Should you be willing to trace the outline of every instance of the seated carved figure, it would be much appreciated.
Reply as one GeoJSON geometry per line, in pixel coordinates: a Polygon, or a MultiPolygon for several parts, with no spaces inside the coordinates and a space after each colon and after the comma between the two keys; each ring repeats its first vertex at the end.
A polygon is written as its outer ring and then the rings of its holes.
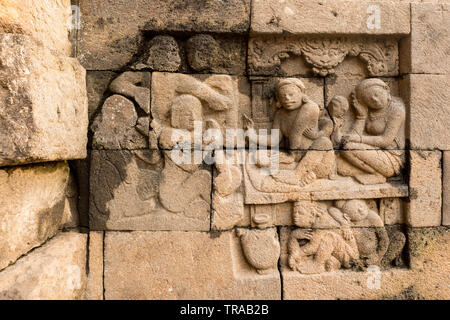
{"type": "Polygon", "coordinates": [[[356,87],[353,94],[353,101],[356,112],[356,118],[353,128],[352,133],[343,137],[343,148],[338,159],[338,173],[345,176],[353,176],[360,182],[364,184],[371,184],[384,183],[387,178],[399,175],[404,163],[404,134],[405,108],[403,103],[399,98],[391,96],[388,85],[379,79],[367,79],[360,82],[356,87]]]}
{"type": "MultiPolygon", "coordinates": [[[[209,205],[210,199],[209,188],[211,180],[211,175],[209,171],[200,169],[200,164],[196,164],[192,159],[186,163],[173,159],[174,154],[172,150],[164,151],[165,164],[159,189],[159,195],[162,206],[172,212],[183,212],[190,205],[196,201],[201,206],[209,205]]],[[[175,98],[172,103],[171,112],[171,127],[159,128],[160,134],[160,144],[165,148],[169,149],[175,146],[179,140],[174,138],[174,133],[176,129],[183,129],[190,134],[193,134],[194,125],[194,121],[201,121],[201,103],[196,97],[189,95],[182,95],[175,98]]],[[[156,123],[152,124],[156,127],[156,123]]]]}
{"type": "MultiPolygon", "coordinates": [[[[332,144],[329,138],[321,133],[319,126],[320,107],[308,97],[305,92],[305,86],[301,80],[294,78],[288,78],[280,81],[277,86],[276,91],[277,100],[279,101],[279,108],[275,113],[273,121],[272,128],[280,130],[279,141],[270,141],[270,137],[265,137],[265,141],[261,139],[254,139],[261,145],[265,144],[270,145],[277,145],[284,139],[293,156],[297,164],[294,170],[281,170],[272,176],[276,181],[292,185],[303,186],[311,183],[318,178],[324,178],[330,173],[330,169],[334,160],[334,155],[332,151],[332,144]]],[[[246,127],[249,129],[253,128],[253,120],[246,118],[246,127]]],[[[327,128],[326,131],[332,131],[327,128]]]]}

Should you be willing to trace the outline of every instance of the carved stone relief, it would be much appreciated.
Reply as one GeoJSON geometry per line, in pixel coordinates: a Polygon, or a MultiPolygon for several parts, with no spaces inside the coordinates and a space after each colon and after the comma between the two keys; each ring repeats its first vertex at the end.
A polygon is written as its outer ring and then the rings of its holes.
{"type": "Polygon", "coordinates": [[[312,69],[313,73],[322,76],[326,76],[335,73],[337,66],[342,63],[347,56],[352,57],[357,57],[365,63],[369,76],[389,76],[398,74],[398,59],[397,55],[398,47],[396,40],[381,40],[361,41],[361,39],[355,39],[342,37],[338,38],[299,38],[288,36],[278,36],[276,37],[270,37],[252,38],[249,43],[249,73],[253,75],[283,75],[290,74],[289,70],[283,70],[282,65],[287,59],[295,59],[295,57],[302,56],[305,60],[296,62],[312,69]]]}
{"type": "MultiPolygon", "coordinates": [[[[404,233],[393,225],[405,222],[401,198],[408,196],[408,187],[403,183],[405,107],[401,99],[391,95],[397,93],[396,82],[386,78],[388,82],[374,78],[347,81],[344,91],[339,88],[340,78],[289,78],[250,76],[250,82],[244,77],[221,74],[190,74],[154,72],[150,79],[149,72],[124,72],[109,84],[109,93],[92,126],[94,148],[103,150],[93,150],[91,164],[91,215],[93,228],[119,230],[230,230],[237,227],[236,232],[245,261],[258,274],[272,273],[276,270],[281,250],[276,227],[283,226],[282,232],[286,246],[287,266],[292,270],[307,274],[346,269],[360,270],[374,264],[385,268],[404,265],[402,254],[406,239],[404,233]],[[229,129],[246,131],[242,145],[227,133],[229,129]],[[186,149],[193,151],[183,163],[174,159],[186,149]],[[209,154],[202,153],[199,160],[195,151],[205,151],[212,141],[215,147],[209,154]],[[216,130],[222,138],[206,135],[208,129],[216,130]],[[260,129],[277,131],[279,136],[264,134],[260,129]],[[258,146],[257,151],[249,149],[251,145],[258,146]]],[[[275,51],[269,60],[269,53],[258,49],[258,38],[251,41],[251,55],[253,70],[275,70],[286,52],[303,56],[317,74],[328,75],[348,56],[357,56],[367,63],[371,75],[396,74],[396,43],[369,41],[363,45],[350,39],[292,41],[286,38],[282,46],[264,46],[275,51]]],[[[213,36],[200,34],[186,40],[188,65],[198,72],[211,72],[216,53],[221,49],[213,36]]],[[[174,64],[166,64],[162,70],[177,71],[182,66],[183,55],[177,56],[174,51],[181,52],[176,40],[167,36],[156,36],[149,44],[149,53],[143,55],[133,68],[144,70],[158,63],[158,52],[169,50],[174,64]]]]}

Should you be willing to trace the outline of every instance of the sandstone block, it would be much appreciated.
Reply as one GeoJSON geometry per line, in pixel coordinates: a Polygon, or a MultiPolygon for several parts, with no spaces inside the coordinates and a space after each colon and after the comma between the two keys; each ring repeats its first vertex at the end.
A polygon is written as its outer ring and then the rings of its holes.
{"type": "Polygon", "coordinates": [[[48,0],[37,1],[29,0],[5,0],[0,3],[0,34],[5,33],[9,33],[29,35],[42,42],[45,47],[55,49],[64,55],[70,55],[71,51],[71,45],[69,41],[69,32],[71,17],[71,0],[65,0],[60,1],[48,0]]]}
{"type": "Polygon", "coordinates": [[[4,268],[35,247],[40,245],[55,234],[62,225],[66,196],[66,188],[69,178],[69,166],[63,162],[40,165],[33,165],[22,167],[13,167],[0,170],[0,269],[4,268]]]}
{"type": "Polygon", "coordinates": [[[134,232],[130,233],[112,232],[107,232],[105,244],[105,291],[106,299],[280,299],[280,280],[278,270],[273,270],[266,274],[260,274],[248,264],[241,250],[239,239],[231,232],[218,233],[213,236],[207,233],[195,232],[134,232]]]}
{"type": "Polygon", "coordinates": [[[450,152],[446,151],[444,152],[443,153],[443,211],[442,224],[448,226],[450,226],[450,152]]]}
{"type": "Polygon", "coordinates": [[[410,119],[409,128],[409,137],[411,149],[432,149],[437,148],[443,150],[450,150],[450,141],[444,137],[448,137],[448,129],[450,125],[450,116],[448,110],[447,102],[450,98],[450,92],[448,88],[450,84],[450,75],[440,75],[410,74],[400,81],[400,86],[405,95],[406,105],[409,106],[409,115],[410,119]]]}
{"type": "Polygon", "coordinates": [[[405,51],[403,54],[406,62],[402,67],[402,73],[419,73],[448,74],[450,71],[450,63],[448,57],[450,50],[450,40],[448,36],[448,30],[450,26],[450,3],[411,3],[411,35],[409,39],[403,40],[405,48],[410,50],[410,52],[405,51]]]}
{"type": "Polygon", "coordinates": [[[86,284],[86,235],[70,232],[68,233],[61,233],[41,247],[37,249],[28,255],[18,260],[15,264],[0,272],[0,299],[23,300],[70,300],[83,298],[86,284]]]}
{"type": "Polygon", "coordinates": [[[389,35],[410,34],[410,7],[408,3],[402,3],[361,1],[297,0],[256,0],[252,4],[251,32],[257,34],[280,34],[285,32],[292,34],[346,34],[389,35]]]}
{"type": "Polygon", "coordinates": [[[437,226],[441,225],[442,217],[442,174],[441,161],[442,155],[440,151],[414,151],[410,150],[410,163],[409,184],[410,192],[409,203],[407,203],[407,212],[406,216],[407,224],[414,227],[418,227],[437,226]]]}
{"type": "Polygon", "coordinates": [[[89,243],[89,266],[87,275],[86,296],[85,298],[88,300],[103,300],[103,246],[104,232],[90,232],[88,241],[89,243]]]}
{"type": "Polygon", "coordinates": [[[141,31],[162,32],[180,31],[185,32],[244,33],[249,29],[250,9],[250,1],[233,0],[225,2],[218,0],[210,0],[199,2],[189,2],[177,0],[166,1],[162,0],[155,1],[145,0],[139,0],[132,3],[114,0],[110,2],[82,0],[80,4],[82,19],[82,27],[80,31],[79,50],[79,58],[82,64],[89,70],[106,70],[117,69],[127,64],[135,54],[139,51],[139,47],[143,42],[141,31]]]}
{"type": "Polygon", "coordinates": [[[0,38],[0,60],[2,64],[0,71],[0,96],[3,106],[0,112],[0,166],[36,162],[74,159],[85,158],[86,152],[88,119],[87,114],[87,102],[85,80],[85,72],[76,59],[60,56],[42,46],[28,36],[8,34],[2,34],[0,38]]]}
{"type": "Polygon", "coordinates": [[[91,156],[90,195],[90,230],[209,230],[210,224],[211,169],[206,166],[191,164],[176,164],[172,159],[171,152],[155,150],[117,151],[110,150],[98,151],[93,150],[91,156]]]}

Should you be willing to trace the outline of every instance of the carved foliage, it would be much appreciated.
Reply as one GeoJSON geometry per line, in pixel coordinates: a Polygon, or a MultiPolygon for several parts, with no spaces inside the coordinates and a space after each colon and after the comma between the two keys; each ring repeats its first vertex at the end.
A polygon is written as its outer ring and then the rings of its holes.
{"type": "Polygon", "coordinates": [[[282,74],[280,67],[283,61],[293,56],[303,56],[312,69],[314,73],[323,76],[335,73],[335,68],[344,60],[346,56],[356,56],[366,63],[368,72],[370,76],[379,76],[392,75],[398,73],[397,48],[397,43],[392,40],[380,40],[364,41],[345,38],[308,38],[278,37],[276,38],[255,38],[250,40],[249,45],[249,72],[254,75],[261,74],[282,74]]]}

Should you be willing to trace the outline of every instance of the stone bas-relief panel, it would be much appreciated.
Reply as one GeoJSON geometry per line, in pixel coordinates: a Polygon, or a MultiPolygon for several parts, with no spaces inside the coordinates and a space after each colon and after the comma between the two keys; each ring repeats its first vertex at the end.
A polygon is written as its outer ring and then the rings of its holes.
{"type": "Polygon", "coordinates": [[[341,70],[337,71],[344,61],[353,57],[357,57],[363,65],[363,70],[355,65],[349,64],[347,72],[357,74],[363,72],[370,76],[397,76],[399,71],[398,44],[396,39],[384,39],[370,38],[366,39],[339,37],[304,37],[284,36],[278,37],[268,36],[251,38],[249,42],[249,74],[254,75],[281,76],[304,75],[314,75],[325,76],[344,72],[341,70]]]}
{"type": "Polygon", "coordinates": [[[154,72],[152,76],[152,99],[151,112],[152,116],[151,127],[151,139],[155,139],[154,134],[158,142],[158,147],[162,149],[171,149],[181,141],[174,139],[174,129],[189,135],[194,147],[198,149],[204,149],[206,145],[214,141],[200,137],[200,143],[194,135],[196,121],[201,124],[201,135],[205,137],[203,133],[209,129],[219,131],[223,141],[215,141],[220,146],[224,144],[234,147],[233,141],[226,142],[226,129],[234,129],[243,128],[244,114],[250,114],[250,87],[246,78],[226,75],[188,75],[176,73],[164,73],[154,72]]]}
{"type": "Polygon", "coordinates": [[[125,150],[93,150],[91,156],[90,193],[90,228],[94,230],[209,230],[210,220],[211,170],[208,166],[191,164],[178,164],[172,161],[172,151],[146,150],[129,151],[125,150]]]}

